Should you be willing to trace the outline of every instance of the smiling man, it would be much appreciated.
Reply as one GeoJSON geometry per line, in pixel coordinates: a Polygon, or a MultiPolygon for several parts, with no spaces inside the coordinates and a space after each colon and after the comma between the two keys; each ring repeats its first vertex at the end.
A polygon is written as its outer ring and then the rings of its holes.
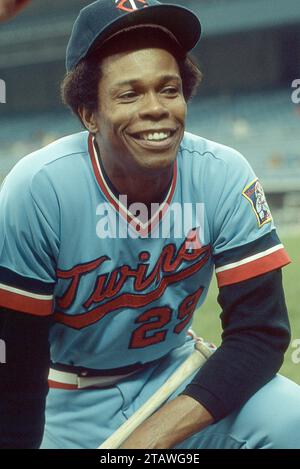
{"type": "Polygon", "coordinates": [[[125,441],[124,448],[299,448],[300,390],[296,384],[276,374],[280,367],[290,339],[290,332],[282,285],[281,268],[290,261],[278,238],[261,185],[249,165],[237,151],[184,131],[187,105],[201,79],[201,74],[188,54],[199,40],[201,30],[198,18],[188,9],[151,0],[98,0],[81,11],[74,25],[66,55],[67,73],[62,84],[62,98],[84,125],[85,131],[65,137],[21,160],[7,177],[0,192],[0,336],[6,345],[7,362],[0,367],[0,446],[7,448],[95,448],[103,442],[154,393],[193,351],[195,340],[189,330],[194,312],[204,301],[214,269],[217,275],[223,332],[221,345],[191,379],[185,381],[168,400],[125,441]],[[96,228],[105,211],[105,234],[96,228]]]}
{"type": "Polygon", "coordinates": [[[180,73],[175,58],[160,46],[160,48],[146,48],[130,53],[117,53],[102,61],[102,77],[99,87],[99,108],[93,116],[86,115],[83,108],[83,116],[85,123],[96,135],[96,140],[101,146],[100,150],[106,165],[117,165],[128,173],[132,171],[144,174],[145,170],[166,168],[170,168],[175,159],[183,135],[186,110],[186,105],[182,92],[180,73]],[[124,70],[125,81],[120,81],[120,69],[124,70]],[[118,156],[110,158],[110,154],[118,156]]]}
{"type": "Polygon", "coordinates": [[[97,109],[93,110],[82,107],[78,111],[86,128],[94,135],[106,174],[121,194],[127,194],[129,200],[150,203],[162,200],[164,194],[169,187],[173,171],[173,167],[184,132],[186,112],[186,103],[183,93],[179,66],[172,52],[171,39],[167,38],[170,42],[169,50],[162,47],[165,33],[149,25],[147,30],[138,28],[121,33],[98,52],[101,57],[101,79],[98,86],[97,109]],[[139,46],[133,46],[138,37],[139,46]],[[155,40],[151,40],[151,35],[155,35],[155,40]]]}

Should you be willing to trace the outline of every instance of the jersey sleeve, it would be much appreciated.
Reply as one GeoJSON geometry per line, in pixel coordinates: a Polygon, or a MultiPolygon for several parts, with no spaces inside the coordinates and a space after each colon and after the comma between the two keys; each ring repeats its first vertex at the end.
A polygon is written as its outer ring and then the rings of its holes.
{"type": "Polygon", "coordinates": [[[52,187],[45,174],[28,175],[21,164],[14,168],[2,185],[0,192],[0,306],[5,308],[35,315],[41,315],[46,316],[52,313],[53,294],[55,282],[56,262],[59,249],[59,229],[58,204],[52,187]]]}
{"type": "Polygon", "coordinates": [[[212,224],[213,228],[213,253],[217,279],[219,287],[230,285],[255,277],[284,266],[290,262],[289,258],[277,235],[270,210],[261,184],[248,163],[239,153],[228,149],[223,168],[223,178],[220,195],[215,208],[212,224]]]}

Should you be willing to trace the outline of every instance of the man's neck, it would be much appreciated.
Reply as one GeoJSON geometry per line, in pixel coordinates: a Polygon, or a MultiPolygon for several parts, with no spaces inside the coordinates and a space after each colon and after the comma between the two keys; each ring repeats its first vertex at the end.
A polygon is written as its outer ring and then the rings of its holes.
{"type": "Polygon", "coordinates": [[[99,147],[95,139],[94,142],[97,156],[102,172],[108,186],[117,198],[121,195],[127,195],[128,206],[135,202],[144,203],[149,209],[152,203],[162,203],[165,199],[169,191],[172,181],[174,171],[173,166],[157,173],[149,174],[126,174],[126,178],[121,170],[112,170],[106,166],[100,155],[99,147]]]}

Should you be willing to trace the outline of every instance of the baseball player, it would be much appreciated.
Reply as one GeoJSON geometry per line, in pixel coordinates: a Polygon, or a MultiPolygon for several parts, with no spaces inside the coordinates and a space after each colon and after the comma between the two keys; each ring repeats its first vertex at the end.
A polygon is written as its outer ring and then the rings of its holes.
{"type": "Polygon", "coordinates": [[[221,345],[194,376],[182,384],[166,403],[132,433],[121,448],[299,448],[300,386],[277,374],[290,340],[290,332],[282,285],[281,268],[290,261],[278,237],[266,202],[262,213],[257,210],[258,180],[246,160],[235,150],[185,131],[187,104],[201,78],[201,74],[188,55],[199,39],[201,30],[198,18],[189,9],[152,0],[98,0],[81,11],[74,25],[66,55],[67,74],[62,85],[63,100],[73,110],[85,127],[84,131],[61,139],[22,159],[5,179],[0,194],[0,270],[1,338],[7,345],[7,363],[0,366],[0,446],[7,448],[95,448],[106,439],[153,394],[193,351],[195,341],[188,333],[195,312],[204,302],[214,268],[218,281],[223,331],[221,345]]]}

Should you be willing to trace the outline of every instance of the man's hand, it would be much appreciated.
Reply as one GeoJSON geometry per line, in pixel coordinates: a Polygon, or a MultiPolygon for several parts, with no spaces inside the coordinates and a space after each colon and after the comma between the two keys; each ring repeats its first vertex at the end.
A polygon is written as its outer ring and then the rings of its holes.
{"type": "Polygon", "coordinates": [[[195,400],[189,396],[181,395],[167,403],[163,406],[135,430],[126,441],[122,444],[121,449],[166,449],[174,447],[189,437],[203,429],[214,421],[210,413],[200,404],[195,400]]]}
{"type": "Polygon", "coordinates": [[[10,19],[16,15],[18,14],[18,12],[22,10],[31,0],[0,0],[0,21],[5,21],[10,19]]]}

